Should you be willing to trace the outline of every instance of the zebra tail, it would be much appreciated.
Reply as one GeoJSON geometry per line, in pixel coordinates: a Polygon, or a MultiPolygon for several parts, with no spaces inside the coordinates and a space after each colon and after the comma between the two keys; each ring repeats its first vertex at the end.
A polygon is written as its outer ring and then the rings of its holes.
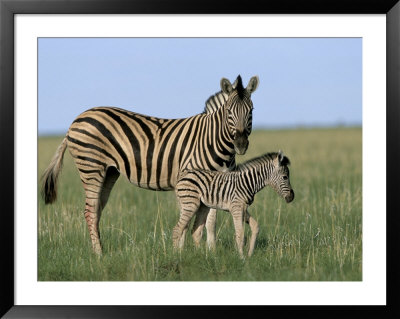
{"type": "Polygon", "coordinates": [[[41,192],[46,204],[52,203],[56,200],[57,196],[57,182],[59,174],[62,168],[62,164],[63,158],[67,145],[67,138],[65,137],[57,149],[56,152],[51,161],[50,164],[44,172],[42,176],[42,187],[41,192]]]}

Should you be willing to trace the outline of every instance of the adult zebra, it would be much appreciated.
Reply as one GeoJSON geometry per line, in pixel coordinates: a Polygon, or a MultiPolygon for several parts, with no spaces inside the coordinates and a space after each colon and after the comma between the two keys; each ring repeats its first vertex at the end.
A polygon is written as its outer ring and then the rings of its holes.
{"type": "MultiPolygon", "coordinates": [[[[251,94],[256,90],[259,81],[257,76],[251,78],[245,89],[241,79],[239,75],[233,87],[228,79],[222,78],[220,83],[222,92],[228,96],[224,104],[213,112],[205,112],[188,118],[176,119],[162,119],[111,107],[98,107],[87,110],[75,119],[57,150],[49,166],[45,171],[43,177],[42,191],[46,204],[54,202],[57,194],[57,180],[62,164],[63,155],[67,146],[76,164],[86,194],[85,207],[85,215],[94,251],[101,255],[99,224],[102,210],[106,204],[112,188],[121,173],[132,183],[143,188],[162,191],[173,190],[177,181],[178,173],[184,169],[200,169],[224,171],[235,167],[235,154],[244,154],[248,146],[248,139],[252,126],[252,108],[251,94]]],[[[205,212],[198,220],[197,224],[201,230],[207,215],[205,212]]],[[[194,231],[196,235],[202,231],[194,231]]]]}

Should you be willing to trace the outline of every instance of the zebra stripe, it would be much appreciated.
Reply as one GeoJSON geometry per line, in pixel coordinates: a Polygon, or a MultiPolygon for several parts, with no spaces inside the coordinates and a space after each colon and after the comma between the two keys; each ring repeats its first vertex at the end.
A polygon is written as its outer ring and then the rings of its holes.
{"type": "Polygon", "coordinates": [[[252,234],[248,254],[249,256],[253,253],[255,242],[258,232],[258,224],[250,215],[247,210],[252,203],[254,199],[255,194],[268,185],[272,187],[275,191],[289,203],[294,199],[294,193],[290,184],[288,164],[290,164],[289,159],[281,152],[276,153],[268,153],[238,165],[236,171],[224,172],[197,170],[186,170],[180,174],[175,190],[177,198],[181,211],[180,218],[173,232],[173,242],[175,248],[183,248],[185,231],[191,219],[200,209],[203,206],[225,210],[231,213],[234,221],[237,247],[241,256],[243,256],[243,238],[244,234],[243,227],[243,220],[250,224],[252,234]]]}
{"type": "Polygon", "coordinates": [[[101,212],[107,202],[111,189],[121,173],[133,184],[151,190],[166,191],[174,189],[179,172],[186,169],[227,170],[235,168],[235,153],[243,154],[247,151],[249,130],[251,126],[253,105],[250,97],[257,87],[259,78],[253,77],[245,89],[239,75],[233,87],[228,79],[221,79],[221,91],[207,101],[205,106],[213,104],[213,109],[191,117],[178,119],[163,119],[145,115],[114,107],[96,107],[88,110],[77,117],[71,125],[63,141],[49,167],[45,172],[43,182],[43,191],[46,204],[56,200],[56,180],[61,167],[62,157],[67,146],[74,160],[80,175],[86,195],[85,217],[88,225],[93,247],[97,253],[101,253],[100,237],[98,228],[101,212]]]}

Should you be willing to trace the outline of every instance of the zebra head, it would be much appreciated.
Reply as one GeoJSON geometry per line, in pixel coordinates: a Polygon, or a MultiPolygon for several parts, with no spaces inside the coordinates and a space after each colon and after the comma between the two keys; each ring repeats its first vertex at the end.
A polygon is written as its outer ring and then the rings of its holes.
{"type": "Polygon", "coordinates": [[[247,150],[249,144],[248,137],[250,135],[252,128],[252,116],[253,104],[251,100],[251,95],[257,88],[259,82],[258,75],[251,78],[246,88],[243,87],[242,80],[239,74],[233,86],[228,79],[222,78],[221,81],[221,86],[222,92],[228,95],[228,99],[224,105],[224,107],[227,113],[227,120],[229,132],[233,142],[235,152],[240,155],[244,155],[247,150]]]}
{"type": "Polygon", "coordinates": [[[282,151],[279,151],[276,156],[276,157],[273,161],[273,166],[272,171],[270,177],[270,185],[279,195],[285,199],[288,204],[294,199],[294,192],[290,184],[289,174],[289,170],[288,166],[290,163],[289,159],[283,155],[282,151]]]}

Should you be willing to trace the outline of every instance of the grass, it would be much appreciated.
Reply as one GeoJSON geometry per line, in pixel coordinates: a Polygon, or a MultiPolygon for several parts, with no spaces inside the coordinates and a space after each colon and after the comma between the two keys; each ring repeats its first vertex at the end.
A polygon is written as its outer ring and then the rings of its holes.
{"type": "MultiPolygon", "coordinates": [[[[87,228],[83,215],[84,195],[78,173],[67,150],[64,160],[64,166],[59,182],[59,198],[53,205],[44,205],[42,198],[38,198],[38,280],[43,281],[358,281],[362,280],[362,132],[360,128],[337,128],[332,129],[309,129],[266,131],[256,130],[250,135],[250,146],[246,155],[236,158],[240,162],[267,152],[282,149],[291,161],[290,171],[291,183],[295,192],[295,200],[289,204],[277,196],[272,189],[266,188],[256,195],[255,200],[249,211],[261,226],[253,257],[243,260],[239,258],[234,245],[234,231],[231,215],[220,210],[217,215],[217,250],[213,253],[207,251],[205,243],[199,250],[194,247],[191,237],[187,236],[185,248],[180,255],[172,250],[172,230],[178,219],[179,214],[174,192],[154,192],[133,187],[124,177],[119,179],[103,212],[100,224],[104,255],[100,258],[92,253],[87,228]]],[[[38,177],[49,163],[62,137],[39,137],[38,177]]],[[[245,235],[249,235],[248,226],[245,235]]]]}

